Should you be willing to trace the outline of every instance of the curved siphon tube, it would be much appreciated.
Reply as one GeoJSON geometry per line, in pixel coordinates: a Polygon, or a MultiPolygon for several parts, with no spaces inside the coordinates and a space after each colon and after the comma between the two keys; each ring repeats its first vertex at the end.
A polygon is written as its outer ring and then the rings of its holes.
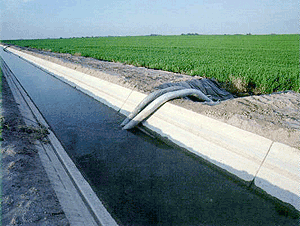
{"type": "Polygon", "coordinates": [[[135,108],[133,112],[129,114],[127,118],[121,123],[121,126],[123,126],[125,125],[140,112],[151,102],[160,96],[164,94],[169,92],[178,90],[185,89],[185,87],[179,86],[172,86],[167,88],[155,91],[151,93],[139,103],[137,107],[135,108]]]}
{"type": "Polygon", "coordinates": [[[139,113],[128,123],[122,128],[126,130],[134,128],[137,125],[142,121],[148,117],[154,112],[161,106],[168,101],[174,99],[182,97],[190,96],[194,96],[202,100],[207,101],[206,105],[207,104],[213,105],[219,103],[213,101],[204,94],[199,90],[193,89],[182,89],[184,90],[179,90],[171,92],[166,93],[158,97],[158,98],[154,100],[139,113]]]}

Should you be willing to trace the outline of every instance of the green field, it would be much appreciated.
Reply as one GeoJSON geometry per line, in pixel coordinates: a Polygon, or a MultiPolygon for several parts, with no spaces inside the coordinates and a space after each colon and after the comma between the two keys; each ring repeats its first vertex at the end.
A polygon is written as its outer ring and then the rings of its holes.
{"type": "Polygon", "coordinates": [[[118,37],[82,38],[60,39],[26,40],[16,40],[2,41],[6,43],[63,53],[79,54],[103,60],[118,62],[162,70],[182,73],[190,75],[198,75],[216,79],[220,82],[238,88],[239,91],[259,93],[270,93],[278,91],[291,90],[299,92],[299,35],[180,35],[178,36],[152,36],[118,37]]]}

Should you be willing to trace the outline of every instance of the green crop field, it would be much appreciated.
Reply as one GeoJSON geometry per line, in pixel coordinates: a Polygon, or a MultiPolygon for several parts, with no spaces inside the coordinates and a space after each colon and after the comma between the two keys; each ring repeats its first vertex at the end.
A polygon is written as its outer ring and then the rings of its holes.
{"type": "Polygon", "coordinates": [[[270,93],[278,91],[291,90],[299,92],[299,35],[190,35],[168,36],[152,36],[118,37],[80,38],[60,39],[24,40],[17,40],[1,41],[5,43],[64,53],[79,54],[103,60],[118,62],[151,68],[193,75],[197,75],[216,79],[220,82],[236,88],[240,91],[246,92],[263,93],[270,93]]]}

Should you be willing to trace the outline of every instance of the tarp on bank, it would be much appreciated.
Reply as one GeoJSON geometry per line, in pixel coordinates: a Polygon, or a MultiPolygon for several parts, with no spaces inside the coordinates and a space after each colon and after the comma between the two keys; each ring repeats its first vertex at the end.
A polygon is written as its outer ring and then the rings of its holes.
{"type": "Polygon", "coordinates": [[[188,89],[195,89],[199,90],[209,97],[211,99],[215,101],[220,101],[235,98],[232,94],[225,90],[221,88],[219,84],[215,81],[211,79],[202,78],[204,79],[194,79],[182,82],[172,83],[165,83],[155,88],[158,89],[162,89],[173,86],[181,86],[188,89]]]}

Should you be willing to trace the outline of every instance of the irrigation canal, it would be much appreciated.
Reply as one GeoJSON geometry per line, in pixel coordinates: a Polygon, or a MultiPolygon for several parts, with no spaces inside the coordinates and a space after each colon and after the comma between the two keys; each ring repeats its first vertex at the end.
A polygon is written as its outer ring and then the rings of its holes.
{"type": "Polygon", "coordinates": [[[192,155],[185,151],[151,137],[139,131],[123,131],[119,124],[126,118],[114,110],[84,94],[16,56],[6,52],[1,48],[1,56],[21,83],[59,139],[68,153],[113,217],[122,225],[263,225],[298,225],[298,220],[284,216],[275,203],[243,185],[224,173],[216,169],[199,158],[192,155]]]}

